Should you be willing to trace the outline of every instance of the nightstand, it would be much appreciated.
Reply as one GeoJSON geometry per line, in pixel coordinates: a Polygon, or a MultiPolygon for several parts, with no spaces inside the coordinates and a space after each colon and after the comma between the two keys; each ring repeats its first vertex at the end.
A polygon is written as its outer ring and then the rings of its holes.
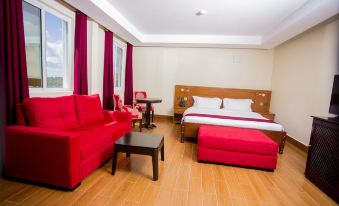
{"type": "Polygon", "coordinates": [[[181,123],[181,121],[184,111],[188,108],[184,107],[176,107],[174,108],[173,121],[175,123],[181,123]]]}

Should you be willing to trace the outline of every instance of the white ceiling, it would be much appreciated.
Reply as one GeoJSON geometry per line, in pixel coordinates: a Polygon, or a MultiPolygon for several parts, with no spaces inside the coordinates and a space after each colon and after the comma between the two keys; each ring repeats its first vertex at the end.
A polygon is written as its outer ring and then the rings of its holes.
{"type": "Polygon", "coordinates": [[[135,45],[140,46],[178,46],[221,47],[260,48],[272,48],[300,33],[333,16],[339,13],[339,0],[92,0],[88,1],[66,0],[69,3],[108,28],[121,37],[135,45]],[[207,10],[206,14],[202,16],[194,15],[201,9],[207,10]]]}
{"type": "Polygon", "coordinates": [[[107,0],[114,7],[139,30],[143,34],[167,34],[222,35],[238,35],[261,36],[269,31],[291,14],[308,0],[170,0],[166,1],[156,0],[107,0]],[[202,16],[194,15],[201,9],[207,10],[206,14],[202,16]]]}

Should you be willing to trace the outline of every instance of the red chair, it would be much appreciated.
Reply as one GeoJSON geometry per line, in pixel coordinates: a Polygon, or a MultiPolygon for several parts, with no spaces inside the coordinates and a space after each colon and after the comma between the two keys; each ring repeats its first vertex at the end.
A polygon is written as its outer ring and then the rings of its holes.
{"type": "Polygon", "coordinates": [[[114,94],[113,97],[114,103],[114,107],[115,111],[127,112],[131,113],[132,117],[133,128],[135,127],[135,123],[138,122],[139,122],[139,127],[140,133],[142,130],[142,114],[138,109],[134,108],[131,107],[133,106],[127,105],[123,105],[120,97],[118,94],[114,94]]]}
{"type": "MultiPolygon", "coordinates": [[[[145,113],[146,111],[146,104],[144,103],[138,103],[137,104],[136,99],[140,99],[147,98],[147,94],[146,91],[135,91],[134,94],[134,107],[140,111],[140,112],[145,113]]],[[[153,122],[154,114],[154,107],[152,103],[151,105],[151,122],[153,122]]]]}

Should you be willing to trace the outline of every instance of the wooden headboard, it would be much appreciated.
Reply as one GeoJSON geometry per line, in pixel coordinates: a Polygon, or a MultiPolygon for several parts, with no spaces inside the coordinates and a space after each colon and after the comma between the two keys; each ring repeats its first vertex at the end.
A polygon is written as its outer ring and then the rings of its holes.
{"type": "Polygon", "coordinates": [[[252,99],[254,103],[252,105],[252,111],[260,113],[269,113],[270,104],[271,96],[271,91],[267,90],[238,89],[226,88],[208,87],[194,86],[176,85],[175,88],[174,109],[178,109],[182,110],[187,108],[193,105],[193,96],[210,97],[218,97],[222,99],[224,98],[245,99],[252,99]],[[185,105],[180,105],[180,100],[185,100],[185,105]]]}

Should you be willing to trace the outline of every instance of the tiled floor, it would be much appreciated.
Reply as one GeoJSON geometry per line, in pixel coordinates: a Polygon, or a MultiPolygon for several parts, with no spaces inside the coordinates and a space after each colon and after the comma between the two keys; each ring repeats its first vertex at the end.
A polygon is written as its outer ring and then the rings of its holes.
{"type": "Polygon", "coordinates": [[[156,123],[158,127],[152,130],[143,130],[147,132],[165,134],[165,161],[159,164],[159,180],[155,182],[151,180],[152,174],[151,156],[131,155],[131,159],[126,159],[125,155],[120,155],[115,176],[111,176],[111,160],[96,170],[82,182],[82,185],[72,192],[65,192],[43,187],[6,180],[0,180],[0,205],[162,205],[195,205],[269,205],[338,205],[303,176],[307,155],[291,145],[286,145],[284,154],[279,156],[278,167],[273,173],[264,171],[220,165],[198,163],[196,159],[196,144],[187,142],[183,144],[179,142],[180,126],[164,119],[158,119],[156,123]]]}

